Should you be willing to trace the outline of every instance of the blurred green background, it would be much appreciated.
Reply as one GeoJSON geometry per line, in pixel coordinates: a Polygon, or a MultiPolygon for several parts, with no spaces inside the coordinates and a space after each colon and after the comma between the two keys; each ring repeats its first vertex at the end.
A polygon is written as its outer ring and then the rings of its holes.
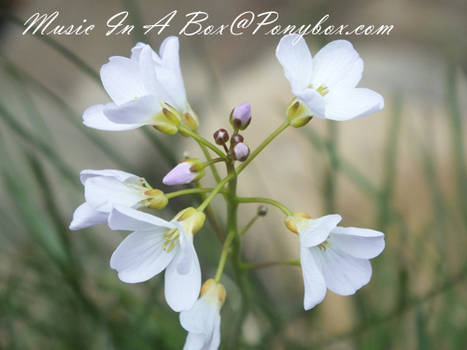
{"type": "MultiPolygon", "coordinates": [[[[213,24],[229,23],[241,11],[279,10],[281,24],[314,23],[329,12],[331,24],[395,24],[390,36],[348,37],[366,62],[362,85],[385,95],[385,110],[365,118],[338,124],[315,119],[308,126],[282,134],[240,177],[240,195],[273,197],[282,201],[295,211],[305,211],[315,217],[338,211],[344,218],[343,225],[367,227],[386,232],[387,249],[373,261],[373,280],[353,297],[341,297],[329,292],[323,304],[308,312],[303,312],[303,287],[299,267],[276,267],[249,273],[249,313],[239,319],[240,297],[228,269],[224,281],[228,296],[222,312],[223,349],[465,349],[467,342],[467,194],[465,126],[467,49],[466,1],[293,1],[184,2],[180,1],[7,1],[2,2],[0,70],[0,349],[181,349],[186,335],[163,298],[163,278],[159,276],[143,284],[129,285],[120,282],[108,264],[111,253],[125,234],[102,227],[76,232],[67,230],[74,208],[84,200],[78,172],[83,169],[117,168],[146,177],[156,187],[164,174],[185,154],[200,155],[193,142],[180,136],[169,137],[147,129],[118,133],[90,130],[81,125],[81,113],[87,106],[108,100],[96,73],[112,54],[126,56],[136,41],[143,40],[157,48],[165,36],[176,34],[185,13],[198,10],[207,11],[213,24]],[[59,23],[80,24],[83,18],[98,26],[89,37],[60,37],[22,36],[21,23],[36,11],[49,12],[60,9],[59,23]],[[130,11],[129,23],[150,23],[176,8],[179,12],[176,23],[162,35],[104,36],[104,21],[124,8],[130,11]]],[[[244,135],[252,149],[280,123],[292,94],[273,52],[280,37],[258,36],[181,37],[181,60],[188,96],[201,121],[200,132],[208,138],[218,127],[226,127],[230,108],[246,100],[252,103],[254,121],[244,135]]],[[[283,226],[281,214],[271,207],[268,216],[257,221],[244,240],[244,260],[251,262],[298,258],[298,241],[283,226]]],[[[205,279],[213,276],[221,248],[209,224],[195,237],[205,279]]],[[[166,217],[199,199],[190,196],[173,202],[161,215],[166,217]]],[[[336,37],[306,37],[312,52],[336,37]]],[[[240,212],[241,227],[254,215],[257,208],[247,204],[240,212]]],[[[225,219],[222,201],[213,203],[221,225],[225,219]]]]}

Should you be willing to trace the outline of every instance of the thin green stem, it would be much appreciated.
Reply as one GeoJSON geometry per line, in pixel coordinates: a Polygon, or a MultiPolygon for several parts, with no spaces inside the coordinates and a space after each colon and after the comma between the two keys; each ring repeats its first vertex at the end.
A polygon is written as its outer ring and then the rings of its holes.
{"type": "MultiPolygon", "coordinates": [[[[235,172],[229,172],[227,176],[219,182],[210,194],[197,209],[199,211],[203,211],[218,192],[222,189],[224,185],[246,168],[247,165],[276,137],[290,125],[290,122],[287,120],[282,124],[270,135],[251,153],[247,160],[238,167],[235,172]]],[[[189,131],[186,133],[191,136],[191,134],[198,136],[200,136],[187,129],[183,128],[182,131],[183,132],[189,131]]],[[[210,146],[216,147],[207,141],[206,141],[210,146]]],[[[287,208],[286,210],[287,213],[291,213],[287,208]]],[[[217,152],[219,150],[216,148],[217,152]]]]}
{"type": "MultiPolygon", "coordinates": [[[[216,214],[211,205],[206,206],[206,213],[207,217],[213,228],[220,242],[223,243],[225,240],[225,235],[221,226],[218,219],[217,220],[216,214]]],[[[196,183],[197,188],[202,189],[203,189],[203,187],[199,180],[196,183]]],[[[204,201],[206,197],[204,192],[199,194],[199,195],[202,200],[204,201]]],[[[218,192],[223,193],[225,192],[222,189],[218,192]]]]}
{"type": "Polygon", "coordinates": [[[229,233],[224,243],[220,258],[214,279],[215,279],[216,282],[219,282],[225,267],[226,260],[230,251],[230,248],[233,240],[235,236],[235,232],[233,231],[229,231],[229,233]]]}
{"type": "Polygon", "coordinates": [[[220,176],[217,170],[217,169],[213,163],[211,163],[212,159],[212,158],[205,145],[199,142],[198,143],[208,163],[212,173],[217,183],[219,183],[221,180],[220,176]]]}
{"type": "Polygon", "coordinates": [[[223,179],[222,179],[212,191],[209,195],[200,205],[197,209],[199,212],[204,211],[216,194],[222,191],[223,188],[226,183],[235,176],[235,173],[230,173],[223,179]]]}
{"type": "Polygon", "coordinates": [[[188,188],[190,189],[185,189],[168,193],[165,194],[168,199],[169,199],[184,195],[195,194],[210,192],[214,189],[210,188],[188,188]]]}
{"type": "Polygon", "coordinates": [[[298,260],[280,260],[278,261],[273,261],[257,263],[251,263],[253,264],[247,263],[243,263],[242,265],[242,269],[247,270],[252,270],[270,267],[274,266],[283,265],[300,266],[300,261],[298,260]]]}
{"type": "Polygon", "coordinates": [[[238,197],[236,202],[243,203],[260,203],[269,204],[274,206],[281,210],[286,216],[292,216],[293,212],[290,210],[283,204],[275,200],[267,198],[255,197],[238,197]]]}
{"type": "Polygon", "coordinates": [[[254,159],[257,155],[283,131],[290,125],[290,122],[287,120],[283,123],[258,146],[249,156],[247,160],[240,165],[237,169],[237,174],[240,174],[254,159]]]}
{"type": "Polygon", "coordinates": [[[239,235],[241,237],[251,228],[258,219],[260,216],[258,215],[254,215],[247,224],[240,230],[239,235]]]}
{"type": "Polygon", "coordinates": [[[208,148],[214,152],[220,157],[225,159],[226,155],[219,149],[213,144],[203,137],[197,133],[193,131],[182,126],[180,126],[179,129],[182,133],[191,137],[200,144],[201,144],[208,148]]]}

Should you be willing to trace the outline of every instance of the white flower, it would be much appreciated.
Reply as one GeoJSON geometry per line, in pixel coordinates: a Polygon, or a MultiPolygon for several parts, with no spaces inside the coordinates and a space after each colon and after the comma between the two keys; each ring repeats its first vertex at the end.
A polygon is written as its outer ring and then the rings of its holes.
{"type": "Polygon", "coordinates": [[[131,208],[116,206],[112,211],[108,219],[109,227],[114,230],[134,231],[124,239],[113,253],[110,262],[110,267],[118,271],[118,276],[123,282],[130,283],[144,282],[165,270],[165,296],[168,304],[175,311],[180,311],[190,309],[199,295],[201,284],[201,273],[198,258],[193,245],[193,235],[202,227],[205,217],[203,213],[198,212],[193,208],[187,208],[181,212],[170,222],[149,214],[141,212],[131,208]]]}
{"type": "Polygon", "coordinates": [[[341,216],[335,214],[321,217],[317,219],[312,219],[304,213],[296,213],[293,217],[289,217],[286,222],[287,227],[300,236],[300,258],[305,290],[304,307],[307,311],[320,303],[324,298],[328,289],[339,295],[351,295],[370,281],[372,270],[369,260],[379,255],[385,247],[384,234],[380,232],[368,229],[349,227],[336,227],[341,220],[341,216]]]}
{"type": "Polygon", "coordinates": [[[276,49],[276,55],[284,70],[285,76],[289,81],[294,95],[305,104],[311,114],[317,117],[341,121],[365,116],[378,111],[384,107],[384,100],[381,95],[372,90],[364,88],[355,88],[362,76],[363,68],[363,61],[350,42],[343,40],[332,41],[321,49],[312,59],[310,52],[303,37],[295,34],[283,36],[276,49]]]}
{"type": "Polygon", "coordinates": [[[187,336],[183,350],[217,350],[220,344],[220,327],[221,323],[220,310],[225,301],[225,289],[221,284],[217,284],[212,278],[204,283],[201,292],[201,297],[196,301],[191,309],[180,313],[180,322],[183,328],[189,332],[187,336]]]}
{"type": "Polygon", "coordinates": [[[151,188],[144,179],[133,174],[117,170],[109,169],[104,170],[83,170],[80,174],[80,180],[84,187],[85,202],[76,209],[73,215],[73,219],[69,228],[72,230],[78,230],[98,224],[106,223],[108,216],[114,205],[121,205],[134,208],[139,208],[144,206],[148,206],[155,209],[161,209],[166,206],[167,200],[164,194],[159,190],[151,188]]]}
{"type": "Polygon", "coordinates": [[[134,47],[130,58],[118,56],[110,57],[109,62],[103,65],[100,72],[102,82],[105,89],[112,100],[110,103],[91,106],[83,113],[83,121],[86,126],[97,129],[117,131],[133,129],[146,125],[152,125],[168,133],[175,133],[177,121],[184,114],[196,118],[187,101],[183,79],[180,68],[179,55],[179,42],[177,37],[172,36],[165,39],[161,45],[159,55],[147,44],[139,43],[134,47]]]}

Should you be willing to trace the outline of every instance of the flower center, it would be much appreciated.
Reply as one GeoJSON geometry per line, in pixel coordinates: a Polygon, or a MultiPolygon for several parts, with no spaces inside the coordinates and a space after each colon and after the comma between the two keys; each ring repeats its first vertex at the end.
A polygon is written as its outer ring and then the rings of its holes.
{"type": "Polygon", "coordinates": [[[177,228],[173,228],[166,231],[163,235],[163,237],[165,240],[163,244],[163,250],[167,252],[168,253],[172,251],[175,247],[176,243],[178,242],[180,233],[179,232],[177,228]]]}
{"type": "Polygon", "coordinates": [[[321,243],[317,246],[320,250],[325,251],[326,251],[327,247],[328,249],[329,243],[327,240],[321,243]]]}
{"type": "MultiPolygon", "coordinates": [[[[316,90],[320,95],[324,97],[326,95],[329,93],[329,88],[323,85],[320,85],[316,90]]],[[[311,83],[308,87],[313,89],[313,85],[311,83]]]]}

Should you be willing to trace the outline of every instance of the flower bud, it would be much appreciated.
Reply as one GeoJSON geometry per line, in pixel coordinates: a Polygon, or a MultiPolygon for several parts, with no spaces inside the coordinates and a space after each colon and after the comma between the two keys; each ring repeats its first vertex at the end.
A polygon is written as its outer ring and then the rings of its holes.
{"type": "Polygon", "coordinates": [[[147,206],[152,209],[160,210],[166,207],[168,203],[168,199],[162,191],[158,189],[149,189],[151,190],[147,190],[144,194],[148,197],[147,204],[148,202],[147,206]]]}
{"type": "Polygon", "coordinates": [[[230,117],[230,122],[232,126],[236,129],[238,129],[243,130],[247,128],[251,121],[251,107],[250,103],[246,102],[239,105],[232,110],[230,117]]]}
{"type": "Polygon", "coordinates": [[[288,120],[290,121],[290,125],[296,128],[302,127],[308,123],[312,118],[311,113],[306,105],[301,101],[295,98],[288,106],[286,112],[288,120]]]}
{"type": "Polygon", "coordinates": [[[200,296],[202,297],[204,296],[210,300],[207,301],[213,302],[218,305],[219,308],[222,307],[225,302],[226,297],[226,293],[225,289],[223,285],[219,283],[216,283],[214,279],[209,279],[202,285],[201,290],[200,296]]]}
{"type": "Polygon", "coordinates": [[[257,210],[257,214],[258,216],[262,216],[263,217],[267,215],[268,210],[266,206],[262,205],[260,205],[257,210]]]}
{"type": "Polygon", "coordinates": [[[175,220],[180,221],[185,231],[190,233],[194,235],[203,227],[206,217],[204,213],[198,211],[192,207],[188,207],[179,212],[174,218],[175,220]]]}
{"type": "Polygon", "coordinates": [[[164,104],[162,110],[153,118],[155,128],[160,131],[167,134],[173,134],[177,133],[180,122],[180,116],[176,110],[168,104],[164,104]]]}
{"type": "Polygon", "coordinates": [[[213,136],[216,143],[216,144],[221,145],[225,144],[229,139],[229,135],[226,129],[221,128],[216,131],[213,136]]]}
{"type": "Polygon", "coordinates": [[[234,145],[244,141],[244,140],[243,136],[239,134],[236,134],[232,136],[232,141],[231,141],[233,144],[234,145]]]}
{"type": "Polygon", "coordinates": [[[204,169],[206,165],[196,158],[189,158],[180,163],[175,167],[163,178],[162,182],[166,185],[178,185],[187,184],[197,180],[203,177],[205,173],[204,169]]]}
{"type": "Polygon", "coordinates": [[[241,142],[235,145],[233,149],[233,155],[235,160],[242,161],[242,162],[246,160],[248,157],[250,153],[250,151],[248,147],[245,143],[241,142]]]}

